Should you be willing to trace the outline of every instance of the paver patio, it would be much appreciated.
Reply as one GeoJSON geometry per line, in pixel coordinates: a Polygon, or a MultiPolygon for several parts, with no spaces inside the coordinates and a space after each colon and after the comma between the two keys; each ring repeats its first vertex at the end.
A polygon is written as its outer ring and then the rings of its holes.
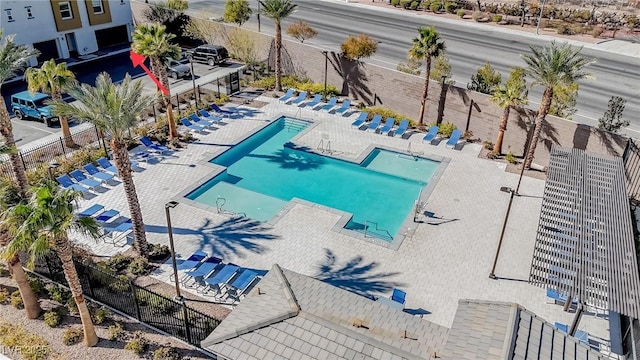
{"type": "MultiPolygon", "coordinates": [[[[410,141],[413,152],[450,158],[450,162],[424,207],[430,216],[422,215],[413,235],[406,238],[397,252],[332,230],[340,216],[319,206],[296,204],[272,226],[247,219],[238,219],[182,204],[171,211],[177,255],[183,259],[199,248],[243,267],[267,270],[275,263],[292,270],[356,292],[389,296],[393,287],[399,287],[407,292],[407,308],[424,315],[426,319],[447,327],[451,326],[459,299],[480,299],[517,302],[548,321],[571,322],[574,313],[563,312],[561,306],[546,303],[545,291],[527,283],[545,181],[524,177],[519,196],[515,198],[496,272],[501,281],[488,278],[510,194],[499,192],[501,186],[515,187],[519,176],[504,171],[505,165],[477,157],[482,145],[469,143],[460,151],[446,148],[444,142],[436,146],[423,143],[421,134],[414,134],[409,140],[384,136],[354,129],[350,125],[357,115],[346,117],[280,103],[275,98],[259,97],[269,105],[247,111],[246,118],[225,120],[228,124],[206,135],[197,134],[198,141],[155,164],[141,164],[145,169],[134,176],[150,243],[168,244],[164,206],[170,200],[181,201],[177,195],[211,173],[213,168],[205,164],[211,157],[283,114],[317,122],[316,127],[293,141],[315,150],[324,133],[329,134],[332,149],[345,158],[356,159],[373,144],[406,151],[410,141]]],[[[129,215],[122,185],[118,185],[96,197],[82,202],[82,208],[98,203],[119,209],[124,216],[129,215]]],[[[585,314],[579,328],[608,340],[607,321],[585,314]]],[[[110,255],[128,248],[82,241],[100,255],[110,255]]],[[[154,274],[168,283],[171,267],[167,263],[154,274]]]]}

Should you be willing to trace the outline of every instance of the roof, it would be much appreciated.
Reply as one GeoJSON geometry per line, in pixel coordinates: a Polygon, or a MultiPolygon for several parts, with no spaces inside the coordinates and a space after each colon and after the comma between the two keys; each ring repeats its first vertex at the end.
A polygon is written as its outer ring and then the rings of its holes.
{"type": "Polygon", "coordinates": [[[50,96],[46,94],[38,92],[33,93],[33,94],[27,90],[13,94],[10,96],[14,96],[21,99],[27,100],[31,100],[36,101],[42,99],[49,98],[50,96]]]}
{"type": "Polygon", "coordinates": [[[355,357],[363,359],[431,359],[431,355],[441,351],[449,329],[439,325],[312,278],[274,265],[261,281],[216,329],[201,343],[202,347],[226,359],[270,359],[274,358],[297,359],[351,359],[355,357]]]}
{"type": "Polygon", "coordinates": [[[561,332],[553,324],[549,323],[517,304],[471,300],[460,300],[453,324],[441,358],[445,360],[490,359],[516,359],[520,360],[537,359],[587,360],[596,359],[605,359],[601,355],[576,339],[561,332]]]}
{"type": "Polygon", "coordinates": [[[599,154],[593,154],[577,149],[569,149],[553,146],[544,193],[529,281],[539,286],[554,289],[561,295],[570,296],[592,306],[613,311],[635,318],[640,318],[640,279],[636,257],[630,206],[626,189],[626,178],[622,158],[599,154]]]}

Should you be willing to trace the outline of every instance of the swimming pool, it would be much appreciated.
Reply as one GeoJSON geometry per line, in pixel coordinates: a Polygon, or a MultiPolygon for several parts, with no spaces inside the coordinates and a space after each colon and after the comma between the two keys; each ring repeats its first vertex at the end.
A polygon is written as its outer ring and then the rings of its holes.
{"type": "Polygon", "coordinates": [[[294,197],[352,214],[345,228],[362,232],[367,227],[367,233],[388,241],[392,240],[413,208],[416,200],[439,166],[439,162],[375,148],[360,164],[320,155],[296,148],[289,141],[306,128],[310,123],[300,120],[282,117],[210,161],[227,169],[186,195],[187,198],[222,210],[241,214],[260,221],[268,221],[280,212],[294,197]]]}

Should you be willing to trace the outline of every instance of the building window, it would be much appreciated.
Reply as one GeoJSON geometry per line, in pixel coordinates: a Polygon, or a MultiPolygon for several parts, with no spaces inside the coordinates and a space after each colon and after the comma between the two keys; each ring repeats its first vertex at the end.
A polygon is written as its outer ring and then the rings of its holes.
{"type": "Polygon", "coordinates": [[[10,22],[12,22],[16,20],[13,17],[11,9],[5,9],[5,10],[7,17],[7,21],[10,22]]]}
{"type": "Polygon", "coordinates": [[[62,20],[66,20],[73,19],[73,14],[70,2],[61,2],[59,3],[59,7],[61,18],[62,20]]]}
{"type": "Polygon", "coordinates": [[[28,19],[33,19],[34,17],[32,11],[32,7],[30,6],[26,6],[25,8],[26,10],[28,19]]]}
{"type": "Polygon", "coordinates": [[[93,10],[94,14],[100,14],[104,13],[103,5],[101,0],[93,0],[92,3],[93,10]]]}

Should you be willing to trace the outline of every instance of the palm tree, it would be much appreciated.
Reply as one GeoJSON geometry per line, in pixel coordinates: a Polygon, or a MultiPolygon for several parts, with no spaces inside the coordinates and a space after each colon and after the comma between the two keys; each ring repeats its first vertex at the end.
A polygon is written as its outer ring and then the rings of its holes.
{"type": "Polygon", "coordinates": [[[67,89],[67,94],[76,99],[79,105],[71,104],[61,101],[52,102],[56,115],[70,116],[83,121],[87,121],[94,125],[97,129],[110,138],[110,145],[118,172],[118,176],[122,179],[131,216],[135,242],[135,248],[140,256],[148,258],[148,247],[142,214],[133,179],[131,165],[127,150],[128,129],[135,125],[137,116],[153,103],[154,99],[153,95],[142,95],[143,85],[141,81],[132,82],[128,73],[119,85],[114,84],[108,73],[103,72],[97,76],[95,87],[85,84],[74,84],[67,89]]]}
{"type": "Polygon", "coordinates": [[[136,27],[132,36],[133,40],[132,47],[133,51],[150,59],[151,69],[154,74],[160,81],[168,93],[163,93],[163,99],[167,110],[167,114],[169,125],[169,136],[170,140],[177,139],[179,135],[177,131],[176,124],[172,110],[170,89],[168,75],[166,69],[166,65],[169,58],[179,59],[181,56],[180,47],[170,42],[177,36],[166,32],[166,26],[157,23],[143,24],[136,27]]]}
{"type": "MultiPolygon", "coordinates": [[[[39,54],[38,50],[33,50],[23,45],[17,45],[14,41],[15,35],[8,35],[0,43],[0,87],[8,79],[16,76],[19,71],[24,68],[30,58],[39,54]]],[[[6,146],[11,147],[15,147],[15,141],[12,130],[12,124],[3,97],[0,95],[0,132],[4,138],[6,146]]],[[[13,172],[20,188],[21,195],[26,196],[28,192],[28,187],[26,175],[19,156],[18,152],[12,152],[9,156],[13,172]]],[[[3,32],[0,28],[0,38],[2,38],[3,32]]]]}
{"type": "Polygon", "coordinates": [[[595,60],[589,59],[579,55],[582,48],[575,50],[567,43],[558,45],[554,40],[550,45],[542,48],[530,46],[532,54],[520,55],[527,65],[526,74],[534,80],[532,85],[543,85],[545,88],[534,124],[534,130],[530,145],[526,155],[524,165],[525,169],[529,169],[533,160],[536,148],[545,118],[549,111],[553,97],[554,88],[557,86],[567,86],[581,79],[587,78],[591,75],[583,69],[595,60]]]}
{"type": "Polygon", "coordinates": [[[42,185],[33,189],[33,194],[27,203],[17,205],[9,210],[9,217],[16,226],[16,237],[4,250],[6,257],[13,256],[21,252],[25,252],[29,256],[29,266],[37,259],[46,255],[50,250],[54,250],[62,262],[63,271],[74,300],[77,305],[81,320],[84,333],[84,345],[89,346],[94,346],[98,340],[92,320],[84,298],[81,283],[73,259],[73,254],[69,235],[70,231],[78,232],[95,239],[99,238],[99,226],[94,218],[88,217],[79,217],[75,214],[74,207],[82,193],[76,191],[60,189],[53,181],[47,181],[42,185]]]}
{"type": "MultiPolygon", "coordinates": [[[[75,81],[75,74],[66,68],[66,63],[57,64],[51,59],[43,63],[40,68],[28,68],[25,73],[29,91],[33,93],[40,91],[50,94],[53,100],[62,100],[62,89],[66,87],[70,84],[75,81]]],[[[60,123],[63,135],[68,146],[74,146],[73,141],[66,117],[60,117],[60,123]]]]}
{"type": "Polygon", "coordinates": [[[431,69],[432,59],[443,54],[446,48],[444,43],[434,26],[429,27],[422,27],[418,28],[419,36],[413,39],[413,44],[409,52],[410,58],[417,60],[425,60],[426,64],[426,69],[425,80],[421,102],[421,106],[419,118],[419,125],[423,125],[423,121],[429,85],[429,81],[431,69]]]}
{"type": "Polygon", "coordinates": [[[259,0],[259,2],[262,7],[262,13],[267,17],[275,21],[275,48],[276,52],[275,65],[275,76],[276,78],[275,87],[276,92],[282,90],[281,82],[282,70],[282,63],[281,54],[282,42],[281,21],[292,14],[297,9],[297,5],[293,4],[291,0],[259,0]]]}
{"type": "Polygon", "coordinates": [[[516,68],[512,70],[509,78],[506,82],[504,86],[500,86],[494,90],[491,99],[494,102],[500,107],[504,109],[502,117],[499,126],[498,135],[493,149],[493,153],[498,155],[502,153],[502,145],[505,131],[507,127],[511,107],[518,107],[528,104],[526,86],[526,82],[524,76],[524,69],[520,68],[516,68]]]}

